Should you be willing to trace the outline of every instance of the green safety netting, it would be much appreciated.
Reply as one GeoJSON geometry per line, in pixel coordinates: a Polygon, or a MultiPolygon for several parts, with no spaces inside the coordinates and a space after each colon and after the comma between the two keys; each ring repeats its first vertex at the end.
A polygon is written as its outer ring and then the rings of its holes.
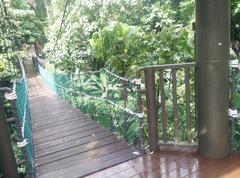
{"type": "Polygon", "coordinates": [[[20,64],[22,71],[22,78],[18,80],[15,82],[13,91],[15,91],[17,97],[16,102],[17,110],[19,121],[19,123],[21,127],[22,140],[18,143],[19,147],[23,147],[24,148],[26,152],[28,168],[26,169],[31,172],[27,174],[32,176],[33,178],[34,174],[34,166],[33,147],[32,137],[31,122],[31,117],[29,105],[28,91],[27,80],[25,76],[25,72],[21,61],[20,60],[20,64]]]}
{"type": "Polygon", "coordinates": [[[84,72],[80,71],[76,73],[71,73],[55,72],[49,71],[41,66],[35,59],[33,62],[41,77],[47,86],[49,87],[56,93],[82,112],[87,114],[112,132],[116,133],[130,143],[143,149],[146,143],[145,134],[145,124],[143,119],[144,115],[139,111],[138,98],[140,94],[140,90],[138,90],[139,84],[132,80],[125,79],[112,73],[105,69],[92,72],[84,72]]]}

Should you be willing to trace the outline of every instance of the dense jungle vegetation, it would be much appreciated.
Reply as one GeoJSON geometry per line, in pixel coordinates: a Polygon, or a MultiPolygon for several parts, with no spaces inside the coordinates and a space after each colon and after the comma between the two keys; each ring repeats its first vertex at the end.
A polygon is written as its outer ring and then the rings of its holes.
{"type": "MultiPolygon", "coordinates": [[[[188,62],[194,61],[194,32],[192,28],[195,18],[195,4],[194,0],[1,0],[0,7],[0,86],[10,85],[10,79],[19,78],[19,72],[17,60],[20,57],[26,58],[32,51],[35,47],[40,57],[44,59],[45,67],[52,71],[57,71],[63,74],[89,70],[94,71],[102,69],[104,67],[118,75],[126,78],[130,78],[135,75],[136,69],[142,66],[156,64],[166,64],[188,62]]],[[[239,58],[240,46],[240,0],[232,0],[231,5],[231,44],[234,51],[239,58]]],[[[11,124],[12,140],[17,159],[21,159],[21,153],[16,145],[16,130],[11,124]]],[[[240,123],[238,123],[236,133],[237,146],[240,147],[240,123]]],[[[94,86],[101,80],[105,81],[107,76],[102,75],[98,79],[94,78],[91,82],[95,81],[94,86]]],[[[240,110],[240,94],[238,95],[238,106],[240,110]]],[[[99,84],[96,90],[106,87],[99,84]]],[[[24,168],[20,166],[19,171],[24,173],[24,168]]],[[[9,107],[9,103],[5,103],[6,109],[9,107]]],[[[89,93],[93,90],[89,88],[89,93]]]]}

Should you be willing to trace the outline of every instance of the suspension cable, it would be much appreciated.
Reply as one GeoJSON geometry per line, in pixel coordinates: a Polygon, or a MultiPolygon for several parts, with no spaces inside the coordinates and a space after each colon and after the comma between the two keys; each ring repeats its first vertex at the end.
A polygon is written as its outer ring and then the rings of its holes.
{"type": "MultiPolygon", "coordinates": [[[[103,97],[99,97],[90,95],[83,92],[78,91],[72,88],[67,88],[55,82],[53,82],[49,81],[46,77],[43,76],[48,82],[61,88],[69,91],[76,94],[79,94],[86,97],[91,99],[100,101],[105,102],[110,104],[116,108],[120,109],[121,110],[130,115],[132,115],[139,118],[143,118],[144,117],[144,113],[141,113],[135,112],[128,108],[126,108],[117,104],[110,100],[103,97]]],[[[38,64],[41,69],[44,70],[46,69],[44,69],[38,64]]]]}
{"type": "Polygon", "coordinates": [[[57,32],[57,37],[55,43],[53,47],[53,50],[51,51],[55,51],[55,48],[59,39],[61,35],[62,28],[65,20],[67,8],[70,2],[71,1],[67,0],[65,1],[64,10],[61,21],[58,33],[57,32]]]}

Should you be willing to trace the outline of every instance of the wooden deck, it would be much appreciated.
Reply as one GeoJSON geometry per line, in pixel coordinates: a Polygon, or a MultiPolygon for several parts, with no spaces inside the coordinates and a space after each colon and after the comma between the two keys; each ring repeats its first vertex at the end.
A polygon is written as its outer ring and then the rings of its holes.
{"type": "Polygon", "coordinates": [[[34,75],[29,75],[31,109],[33,122],[33,128],[36,168],[37,178],[74,178],[78,177],[101,178],[120,178],[135,177],[148,178],[153,177],[160,178],[240,178],[240,154],[235,154],[224,160],[210,160],[198,155],[195,148],[162,148],[161,151],[148,155],[136,155],[134,150],[124,142],[116,138],[115,136],[108,132],[86,116],[75,109],[64,101],[60,99],[44,86],[38,76],[34,75]]]}
{"type": "Polygon", "coordinates": [[[174,150],[168,148],[155,153],[150,155],[144,155],[135,159],[129,161],[118,165],[88,176],[90,178],[148,178],[240,178],[240,154],[235,154],[226,159],[220,160],[210,160],[205,158],[198,155],[195,148],[187,149],[182,149],[178,148],[174,150]]]}
{"type": "Polygon", "coordinates": [[[30,105],[32,118],[33,132],[34,155],[35,159],[36,173],[36,178],[69,178],[82,177],[123,162],[139,157],[143,153],[141,153],[130,146],[124,141],[119,139],[114,135],[103,128],[87,116],[81,113],[66,102],[55,95],[43,85],[39,77],[34,75],[29,75],[29,85],[30,105]]]}

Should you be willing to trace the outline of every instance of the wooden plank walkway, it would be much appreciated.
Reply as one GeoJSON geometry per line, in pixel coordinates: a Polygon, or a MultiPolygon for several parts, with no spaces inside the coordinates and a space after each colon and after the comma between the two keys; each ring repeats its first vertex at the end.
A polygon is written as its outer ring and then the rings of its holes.
{"type": "MultiPolygon", "coordinates": [[[[82,177],[129,160],[136,158],[142,154],[130,146],[124,141],[119,139],[114,135],[103,128],[94,121],[74,108],[69,104],[58,97],[43,85],[39,77],[35,75],[29,75],[28,73],[29,81],[28,79],[29,87],[30,105],[32,118],[33,132],[34,155],[35,159],[36,173],[36,178],[69,178],[82,177]]],[[[27,67],[27,71],[29,71],[29,67],[27,67]]]]}
{"type": "Polygon", "coordinates": [[[196,147],[188,148],[163,148],[158,152],[148,155],[136,155],[132,153],[136,151],[110,133],[105,130],[72,107],[64,101],[60,99],[49,90],[43,86],[39,78],[35,75],[31,75],[29,80],[30,88],[30,97],[32,113],[35,150],[36,166],[37,178],[73,178],[78,177],[101,178],[127,178],[131,177],[136,178],[240,178],[240,154],[232,154],[229,158],[221,160],[211,160],[200,156],[197,152],[196,147]]]}

